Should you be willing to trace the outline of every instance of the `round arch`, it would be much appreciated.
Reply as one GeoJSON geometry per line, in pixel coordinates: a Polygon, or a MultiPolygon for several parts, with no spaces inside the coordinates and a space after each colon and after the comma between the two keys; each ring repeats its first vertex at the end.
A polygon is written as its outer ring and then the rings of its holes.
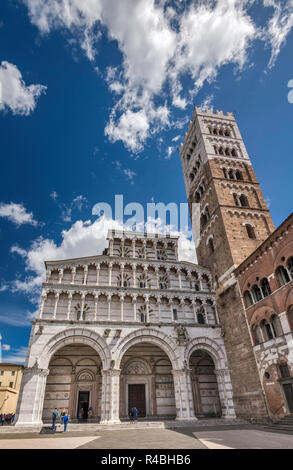
{"type": "Polygon", "coordinates": [[[190,358],[193,352],[197,350],[203,350],[207,352],[212,358],[217,369],[227,369],[228,367],[227,361],[223,350],[219,344],[214,341],[207,338],[200,337],[192,340],[187,346],[185,350],[184,356],[184,360],[185,364],[189,365],[190,358]]]}
{"type": "Polygon", "coordinates": [[[119,369],[123,356],[127,350],[131,347],[136,344],[142,343],[150,343],[155,345],[161,348],[167,355],[172,365],[173,369],[177,369],[181,368],[183,364],[178,352],[176,345],[170,337],[163,333],[159,331],[152,329],[147,329],[145,328],[138,331],[137,330],[129,334],[122,340],[113,354],[113,359],[115,359],[117,369],[119,369]]]}
{"type": "Polygon", "coordinates": [[[109,369],[111,361],[111,354],[108,346],[102,337],[93,331],[81,328],[71,328],[73,329],[64,330],[50,339],[43,349],[39,357],[39,367],[43,369],[47,369],[50,361],[54,354],[61,348],[67,345],[74,344],[83,344],[92,347],[99,355],[102,361],[103,369],[109,369]]]}

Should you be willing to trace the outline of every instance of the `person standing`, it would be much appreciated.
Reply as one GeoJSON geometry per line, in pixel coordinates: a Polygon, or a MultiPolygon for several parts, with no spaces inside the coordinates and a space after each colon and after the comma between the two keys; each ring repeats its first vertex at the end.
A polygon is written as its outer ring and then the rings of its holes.
{"type": "Polygon", "coordinates": [[[69,417],[66,411],[63,417],[64,428],[64,432],[66,432],[67,428],[67,424],[68,424],[69,417]]]}
{"type": "Polygon", "coordinates": [[[63,424],[63,419],[66,413],[65,407],[64,409],[63,407],[60,417],[60,423],[63,424]]]}
{"type": "Polygon", "coordinates": [[[3,414],[1,414],[1,425],[3,426],[4,425],[4,421],[5,419],[3,414]]]}
{"type": "Polygon", "coordinates": [[[58,415],[58,411],[56,407],[52,414],[52,430],[55,431],[56,429],[56,422],[58,415]]]}
{"type": "Polygon", "coordinates": [[[138,410],[135,406],[132,408],[132,413],[134,423],[136,420],[137,422],[138,416],[138,410]]]}

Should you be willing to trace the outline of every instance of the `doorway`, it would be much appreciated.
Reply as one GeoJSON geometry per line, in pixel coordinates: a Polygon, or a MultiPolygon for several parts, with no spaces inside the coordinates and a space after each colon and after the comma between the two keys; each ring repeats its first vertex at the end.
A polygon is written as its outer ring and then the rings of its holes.
{"type": "Polygon", "coordinates": [[[145,417],[146,415],[146,401],[145,384],[129,384],[128,387],[128,410],[130,411],[131,408],[135,406],[138,410],[138,417],[145,417]]]}
{"type": "Polygon", "coordinates": [[[283,383],[283,388],[286,399],[289,412],[289,413],[293,413],[293,384],[291,383],[283,383]]]}
{"type": "Polygon", "coordinates": [[[87,420],[88,416],[89,404],[89,398],[90,392],[86,391],[79,391],[78,402],[78,406],[77,415],[78,419],[83,420],[87,420]]]}

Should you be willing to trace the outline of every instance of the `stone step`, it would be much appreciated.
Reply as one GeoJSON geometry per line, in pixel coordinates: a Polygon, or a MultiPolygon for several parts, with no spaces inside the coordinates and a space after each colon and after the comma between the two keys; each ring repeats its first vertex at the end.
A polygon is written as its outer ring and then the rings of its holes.
{"type": "Polygon", "coordinates": [[[271,426],[265,426],[264,429],[270,431],[274,432],[279,433],[293,434],[293,426],[281,426],[273,425],[271,426]]]}

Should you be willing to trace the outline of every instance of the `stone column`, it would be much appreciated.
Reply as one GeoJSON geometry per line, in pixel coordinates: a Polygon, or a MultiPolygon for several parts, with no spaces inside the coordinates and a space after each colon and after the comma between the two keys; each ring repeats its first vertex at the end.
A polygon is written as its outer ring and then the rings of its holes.
{"type": "Polygon", "coordinates": [[[156,288],[159,289],[159,269],[157,266],[155,269],[156,277],[156,281],[157,285],[156,288]]]}
{"type": "Polygon", "coordinates": [[[158,307],[158,321],[161,322],[161,297],[158,297],[157,301],[158,307]]]}
{"type": "Polygon", "coordinates": [[[136,265],[132,265],[133,273],[133,287],[136,288],[136,265]]]}
{"type": "Polygon", "coordinates": [[[111,263],[113,262],[109,263],[109,286],[111,286],[112,276],[112,271],[113,263],[111,263]]]}
{"type": "Polygon", "coordinates": [[[85,265],[84,268],[84,275],[83,284],[85,285],[87,284],[88,270],[88,265],[85,265]]]}
{"type": "Polygon", "coordinates": [[[39,316],[40,320],[42,318],[44,307],[45,302],[47,298],[47,293],[45,292],[43,292],[41,298],[41,302],[39,316]]]}
{"type": "Polygon", "coordinates": [[[125,251],[124,239],[121,239],[121,256],[124,257],[125,251]]]}
{"type": "Polygon", "coordinates": [[[119,407],[120,377],[121,369],[110,369],[108,370],[102,370],[102,388],[101,419],[100,424],[116,424],[120,423],[119,412],[119,407]]]}
{"type": "Polygon", "coordinates": [[[67,319],[68,321],[70,318],[70,313],[71,309],[72,297],[73,294],[70,292],[68,296],[68,304],[67,319]]]}
{"type": "Polygon", "coordinates": [[[121,287],[124,287],[124,265],[125,267],[124,263],[121,263],[120,266],[120,271],[121,283],[121,287]]]}
{"type": "Polygon", "coordinates": [[[48,269],[46,272],[46,282],[49,282],[50,280],[51,274],[51,270],[48,269]]]}
{"type": "Polygon", "coordinates": [[[85,298],[86,294],[84,292],[81,296],[81,306],[80,317],[80,321],[84,319],[84,310],[85,298]]]}
{"type": "Polygon", "coordinates": [[[232,396],[232,388],[230,376],[230,371],[227,369],[215,369],[215,373],[217,378],[218,387],[220,400],[222,413],[222,417],[228,419],[233,419],[236,417],[234,407],[232,396]]]}
{"type": "Polygon", "coordinates": [[[109,239],[109,255],[112,256],[113,256],[113,247],[114,241],[111,237],[111,239],[109,239]]]}
{"type": "Polygon", "coordinates": [[[147,259],[147,253],[146,244],[146,240],[141,241],[143,242],[143,247],[144,259],[147,259]]]}
{"type": "Polygon", "coordinates": [[[71,284],[74,284],[75,280],[76,271],[76,267],[73,267],[72,270],[72,279],[71,284]]]}
{"type": "Polygon", "coordinates": [[[190,375],[192,370],[185,368],[187,369],[174,370],[173,368],[172,372],[174,380],[175,395],[176,409],[176,420],[196,420],[194,412],[193,399],[192,388],[190,375]]]}
{"type": "Polygon", "coordinates": [[[95,296],[95,304],[94,302],[95,306],[94,317],[94,321],[97,321],[98,305],[99,293],[96,293],[95,296]]]}
{"type": "Polygon", "coordinates": [[[120,297],[120,301],[121,317],[121,321],[125,320],[124,319],[124,314],[123,310],[124,306],[124,294],[121,294],[120,297]]]}
{"type": "Polygon", "coordinates": [[[136,258],[136,250],[135,243],[135,239],[132,239],[132,254],[133,258],[136,258]]]}
{"type": "Polygon", "coordinates": [[[59,296],[61,294],[57,293],[55,295],[55,304],[54,308],[53,319],[56,319],[56,316],[58,304],[59,296]]]}
{"type": "Polygon", "coordinates": [[[108,316],[107,320],[110,320],[111,318],[110,319],[111,315],[111,295],[109,295],[107,296],[108,308],[108,316]]]}
{"type": "Polygon", "coordinates": [[[62,283],[63,275],[63,269],[59,269],[59,278],[58,283],[61,284],[62,283]]]}
{"type": "Polygon", "coordinates": [[[49,369],[39,369],[37,365],[33,367],[25,367],[23,373],[21,387],[19,395],[16,413],[16,421],[15,426],[18,427],[24,426],[33,427],[43,426],[42,417],[44,397],[47,377],[49,373],[49,369]]]}
{"type": "Polygon", "coordinates": [[[148,323],[150,322],[149,313],[149,297],[147,296],[145,297],[146,311],[146,322],[148,323]]]}
{"type": "Polygon", "coordinates": [[[96,284],[98,287],[99,283],[100,267],[100,264],[96,264],[96,284]]]}
{"type": "Polygon", "coordinates": [[[137,307],[136,300],[136,296],[137,295],[133,296],[133,301],[132,299],[134,311],[134,321],[137,321],[137,317],[136,308],[137,307]]]}
{"type": "Polygon", "coordinates": [[[209,320],[207,310],[207,306],[208,305],[204,304],[202,306],[204,313],[205,318],[206,320],[206,324],[209,324],[209,320]]]}
{"type": "Polygon", "coordinates": [[[181,272],[179,269],[178,273],[179,283],[179,288],[182,289],[182,283],[181,272]]]}

